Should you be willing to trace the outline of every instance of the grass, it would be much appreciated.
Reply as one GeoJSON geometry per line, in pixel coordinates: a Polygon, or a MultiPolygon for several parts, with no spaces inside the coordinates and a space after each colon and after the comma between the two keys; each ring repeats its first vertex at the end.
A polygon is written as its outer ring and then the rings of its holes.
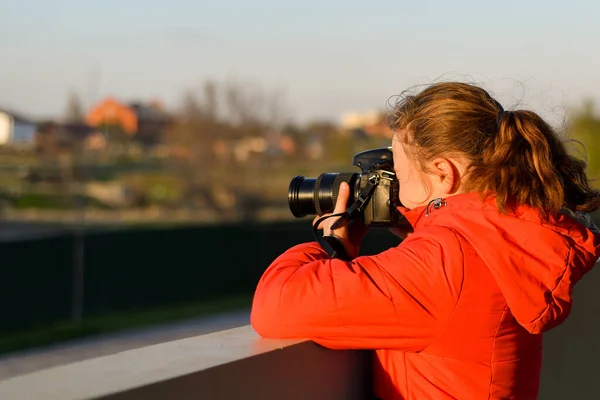
{"type": "Polygon", "coordinates": [[[199,302],[191,302],[148,309],[134,310],[103,316],[84,318],[80,324],[76,324],[70,321],[62,321],[49,326],[45,326],[27,330],[9,332],[0,334],[0,354],[4,354],[17,351],[51,345],[75,339],[86,338],[105,333],[112,333],[126,330],[176,322],[194,318],[208,316],[249,307],[251,304],[252,296],[248,294],[243,294],[199,302]]]}

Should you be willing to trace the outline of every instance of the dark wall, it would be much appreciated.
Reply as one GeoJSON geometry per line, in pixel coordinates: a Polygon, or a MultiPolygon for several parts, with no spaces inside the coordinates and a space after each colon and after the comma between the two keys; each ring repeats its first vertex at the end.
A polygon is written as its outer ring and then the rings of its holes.
{"type": "Polygon", "coordinates": [[[25,328],[69,317],[71,307],[72,275],[72,239],[65,237],[56,237],[42,240],[7,243],[0,243],[0,261],[1,265],[0,292],[0,307],[2,318],[0,318],[0,331],[21,328],[25,328]]]}
{"type": "MultiPolygon", "coordinates": [[[[312,240],[310,221],[302,222],[145,230],[135,230],[89,234],[85,236],[85,293],[84,316],[106,314],[114,311],[162,305],[174,302],[205,299],[236,293],[252,293],[263,271],[279,254],[295,244],[312,240]]],[[[0,309],[4,318],[0,319],[0,331],[30,327],[68,318],[71,310],[73,275],[73,236],[0,244],[2,258],[2,278],[0,282],[0,309]]],[[[397,239],[386,230],[374,230],[366,237],[363,252],[374,253],[397,243],[397,239]]]]}
{"type": "Polygon", "coordinates": [[[597,380],[600,372],[600,290],[600,267],[596,267],[577,284],[573,293],[574,303],[571,315],[562,325],[545,334],[544,339],[544,353],[540,395],[538,399],[600,399],[600,384],[597,380]]]}

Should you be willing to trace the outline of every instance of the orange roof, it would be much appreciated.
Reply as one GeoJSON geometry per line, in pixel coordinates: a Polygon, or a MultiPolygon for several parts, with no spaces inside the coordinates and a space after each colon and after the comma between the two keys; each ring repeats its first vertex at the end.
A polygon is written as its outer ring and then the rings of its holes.
{"type": "Polygon", "coordinates": [[[104,125],[113,124],[121,126],[126,134],[133,134],[137,132],[138,126],[137,116],[132,109],[113,98],[107,98],[94,107],[86,117],[86,122],[90,125],[96,127],[104,125]]]}

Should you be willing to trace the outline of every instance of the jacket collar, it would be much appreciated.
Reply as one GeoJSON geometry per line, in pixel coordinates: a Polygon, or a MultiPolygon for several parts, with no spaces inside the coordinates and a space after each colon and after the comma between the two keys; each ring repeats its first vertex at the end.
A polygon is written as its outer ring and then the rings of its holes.
{"type": "Polygon", "coordinates": [[[482,200],[480,193],[472,192],[470,193],[459,194],[443,198],[436,198],[431,200],[428,204],[411,209],[401,206],[397,207],[398,211],[406,218],[413,228],[425,223],[438,213],[444,213],[451,210],[468,209],[482,209],[490,207],[496,208],[495,199],[492,195],[482,200]]]}

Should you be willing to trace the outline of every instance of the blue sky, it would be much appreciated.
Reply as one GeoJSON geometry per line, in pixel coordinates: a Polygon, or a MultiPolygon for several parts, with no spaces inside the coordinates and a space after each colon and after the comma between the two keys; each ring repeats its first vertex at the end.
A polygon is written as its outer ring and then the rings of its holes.
{"type": "Polygon", "coordinates": [[[565,107],[579,104],[583,97],[600,98],[600,1],[507,1],[499,2],[465,1],[289,1],[121,0],[86,1],[64,0],[20,0],[0,2],[3,23],[0,30],[0,107],[11,108],[33,116],[61,116],[68,92],[76,89],[87,103],[107,95],[114,95],[125,100],[159,97],[171,108],[177,107],[185,89],[198,89],[205,79],[234,80],[259,84],[266,90],[283,90],[289,116],[300,121],[315,118],[337,119],[346,111],[364,111],[385,107],[388,98],[411,86],[439,79],[474,80],[494,92],[506,108],[520,101],[520,107],[530,107],[551,118],[562,119],[565,107]]]}

